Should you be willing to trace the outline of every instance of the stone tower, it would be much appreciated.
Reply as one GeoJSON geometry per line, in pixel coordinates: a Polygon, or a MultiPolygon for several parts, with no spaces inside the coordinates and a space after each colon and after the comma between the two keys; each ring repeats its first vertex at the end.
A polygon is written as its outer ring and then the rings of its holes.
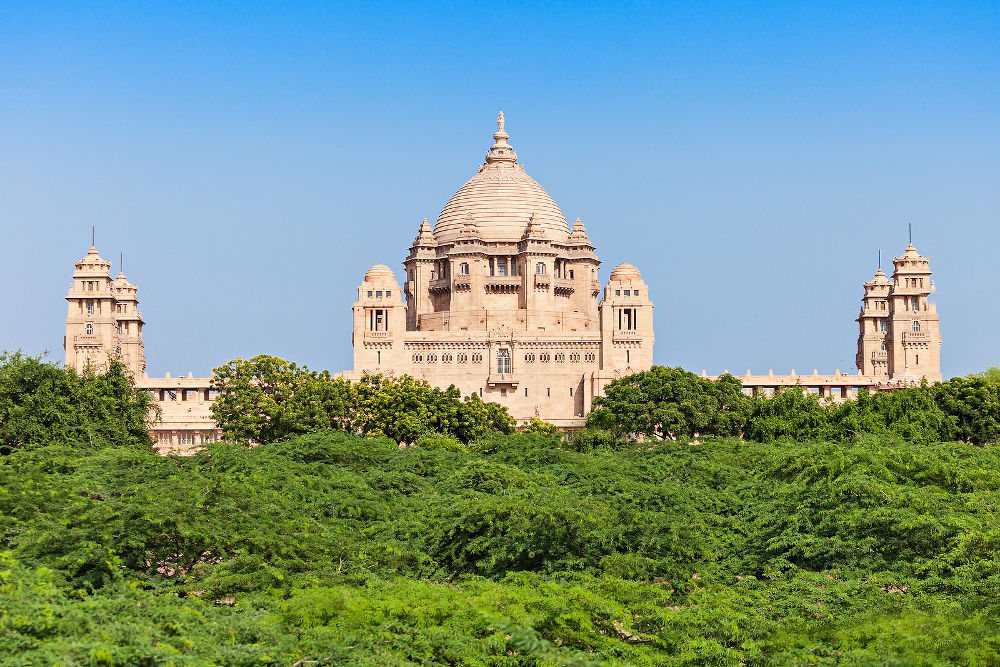
{"type": "Polygon", "coordinates": [[[879,269],[871,281],[864,283],[863,305],[857,321],[859,325],[858,350],[856,360],[859,373],[864,376],[877,378],[880,382],[915,383],[925,378],[930,382],[941,381],[940,357],[941,337],[935,304],[929,302],[928,298],[935,290],[929,267],[929,259],[920,255],[910,243],[901,257],[894,258],[894,272],[891,280],[879,269]]]}
{"type": "Polygon", "coordinates": [[[372,373],[386,373],[402,364],[402,336],[406,328],[406,308],[402,300],[402,292],[393,272],[387,265],[375,265],[368,270],[358,291],[358,299],[353,308],[354,363],[356,368],[372,373]]]}
{"type": "Polygon", "coordinates": [[[634,372],[652,367],[653,327],[653,305],[649,298],[648,288],[636,267],[626,263],[618,266],[612,271],[599,307],[601,323],[602,347],[601,369],[622,369],[626,372],[634,372]]]}
{"type": "Polygon", "coordinates": [[[929,267],[929,258],[921,256],[910,242],[901,257],[894,258],[893,284],[890,294],[890,319],[888,349],[888,370],[891,381],[918,382],[925,377],[930,383],[941,381],[940,356],[941,339],[939,327],[939,320],[935,304],[928,302],[929,295],[935,291],[929,267]]]}
{"type": "Polygon", "coordinates": [[[137,287],[129,283],[122,272],[113,281],[110,274],[111,262],[100,257],[93,245],[84,258],[76,262],[72,285],[66,297],[68,308],[64,345],[66,366],[81,372],[88,367],[99,369],[106,365],[109,353],[118,356],[135,377],[141,378],[146,370],[142,333],[143,321],[138,307],[137,287]]]}
{"type": "Polygon", "coordinates": [[[888,379],[887,331],[889,326],[889,295],[893,283],[879,267],[873,279],[864,284],[864,294],[862,307],[857,321],[859,325],[858,351],[856,358],[857,367],[861,375],[877,377],[888,379]]]}

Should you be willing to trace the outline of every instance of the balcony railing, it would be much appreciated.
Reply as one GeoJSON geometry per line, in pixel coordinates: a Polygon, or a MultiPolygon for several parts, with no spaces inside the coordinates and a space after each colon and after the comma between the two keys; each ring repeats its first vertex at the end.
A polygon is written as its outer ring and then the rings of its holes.
{"type": "Polygon", "coordinates": [[[484,281],[484,288],[489,292],[494,292],[511,293],[520,291],[522,278],[519,276],[487,276],[484,281]]]}
{"type": "Polygon", "coordinates": [[[575,281],[571,279],[567,278],[555,278],[555,289],[559,291],[570,292],[575,291],[575,281]]]}
{"type": "Polygon", "coordinates": [[[640,332],[636,330],[614,330],[612,336],[613,340],[633,340],[641,338],[642,336],[640,332]]]}
{"type": "Polygon", "coordinates": [[[365,339],[387,339],[392,337],[392,331],[365,331],[365,339]]]}
{"type": "Polygon", "coordinates": [[[488,377],[487,384],[491,386],[496,385],[509,385],[514,386],[518,385],[518,380],[513,373],[503,373],[491,372],[488,377]]]}
{"type": "Polygon", "coordinates": [[[429,281],[428,288],[430,292],[448,292],[451,288],[451,282],[449,278],[442,278],[429,281]]]}

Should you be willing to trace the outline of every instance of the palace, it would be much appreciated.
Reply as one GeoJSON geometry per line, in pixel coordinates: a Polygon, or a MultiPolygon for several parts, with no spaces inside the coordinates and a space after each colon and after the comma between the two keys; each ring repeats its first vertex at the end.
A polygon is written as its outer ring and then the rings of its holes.
{"type": "Polygon", "coordinates": [[[603,290],[597,276],[600,263],[579,217],[572,227],[546,190],[526,173],[508,139],[501,111],[493,143],[476,172],[448,201],[432,229],[425,218],[403,264],[403,288],[390,268],[379,264],[366,271],[354,308],[354,371],[344,375],[353,379],[367,373],[407,374],[445,388],[453,384],[463,392],[505,405],[518,421],[539,417],[565,428],[582,424],[594,398],[614,378],[651,367],[654,338],[650,294],[637,268],[625,263],[613,269],[603,290]]]}
{"type": "MultiPolygon", "coordinates": [[[[565,429],[583,425],[594,400],[613,379],[652,367],[654,338],[651,294],[638,269],[627,263],[616,265],[603,288],[598,278],[599,259],[579,217],[571,227],[553,199],[519,164],[500,113],[494,140],[477,172],[449,199],[433,227],[424,219],[403,263],[402,285],[390,267],[379,264],[366,271],[353,306],[354,369],[339,375],[354,380],[366,374],[409,375],[505,405],[519,422],[538,417],[565,429]]],[[[797,386],[835,400],[851,399],[859,388],[878,390],[941,379],[939,322],[935,306],[927,300],[934,288],[928,261],[911,245],[895,260],[892,279],[879,270],[864,286],[856,358],[859,374],[751,375],[740,376],[745,392],[770,393],[783,386],[797,386]]],[[[67,365],[81,370],[89,365],[99,367],[111,353],[119,357],[161,407],[162,421],[151,428],[160,450],[186,451],[220,436],[209,410],[215,395],[210,378],[148,378],[136,288],[121,272],[112,280],[111,265],[92,247],[73,273],[64,345],[67,365]]]]}

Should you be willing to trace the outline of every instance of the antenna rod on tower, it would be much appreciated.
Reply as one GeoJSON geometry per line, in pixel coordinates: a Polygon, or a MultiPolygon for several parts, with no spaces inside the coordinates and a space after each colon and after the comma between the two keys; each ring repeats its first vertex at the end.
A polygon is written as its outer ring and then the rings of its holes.
{"type": "Polygon", "coordinates": [[[881,251],[879,248],[878,253],[878,269],[880,270],[882,269],[881,256],[881,251]]]}
{"type": "Polygon", "coordinates": [[[95,226],[92,226],[92,247],[95,247],[95,226]]]}
{"type": "Polygon", "coordinates": [[[120,254],[120,273],[123,273],[123,251],[121,251],[120,254]]]}
{"type": "Polygon", "coordinates": [[[909,235],[909,242],[912,246],[912,223],[908,223],[909,235]]]}

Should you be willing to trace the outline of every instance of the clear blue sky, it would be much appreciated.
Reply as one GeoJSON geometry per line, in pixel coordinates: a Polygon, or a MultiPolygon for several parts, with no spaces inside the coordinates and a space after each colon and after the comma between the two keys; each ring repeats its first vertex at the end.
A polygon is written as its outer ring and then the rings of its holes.
{"type": "Polygon", "coordinates": [[[125,249],[127,275],[140,286],[149,374],[205,372],[231,358],[267,352],[331,371],[352,366],[350,306],[366,268],[382,262],[397,270],[423,216],[431,220],[481,162],[502,106],[513,143],[529,174],[547,188],[570,220],[582,217],[603,261],[602,281],[615,264],[629,260],[642,270],[656,306],[656,361],[700,371],[852,370],[861,284],[873,274],[879,247],[886,262],[906,246],[906,223],[913,222],[915,246],[932,260],[943,333],[942,366],[946,377],[1000,363],[997,254],[1000,250],[1000,11],[999,3],[547,3],[410,3],[0,3],[0,313],[0,347],[61,357],[65,301],[74,259],[84,256],[95,224],[99,251],[109,259],[125,249]]]}

